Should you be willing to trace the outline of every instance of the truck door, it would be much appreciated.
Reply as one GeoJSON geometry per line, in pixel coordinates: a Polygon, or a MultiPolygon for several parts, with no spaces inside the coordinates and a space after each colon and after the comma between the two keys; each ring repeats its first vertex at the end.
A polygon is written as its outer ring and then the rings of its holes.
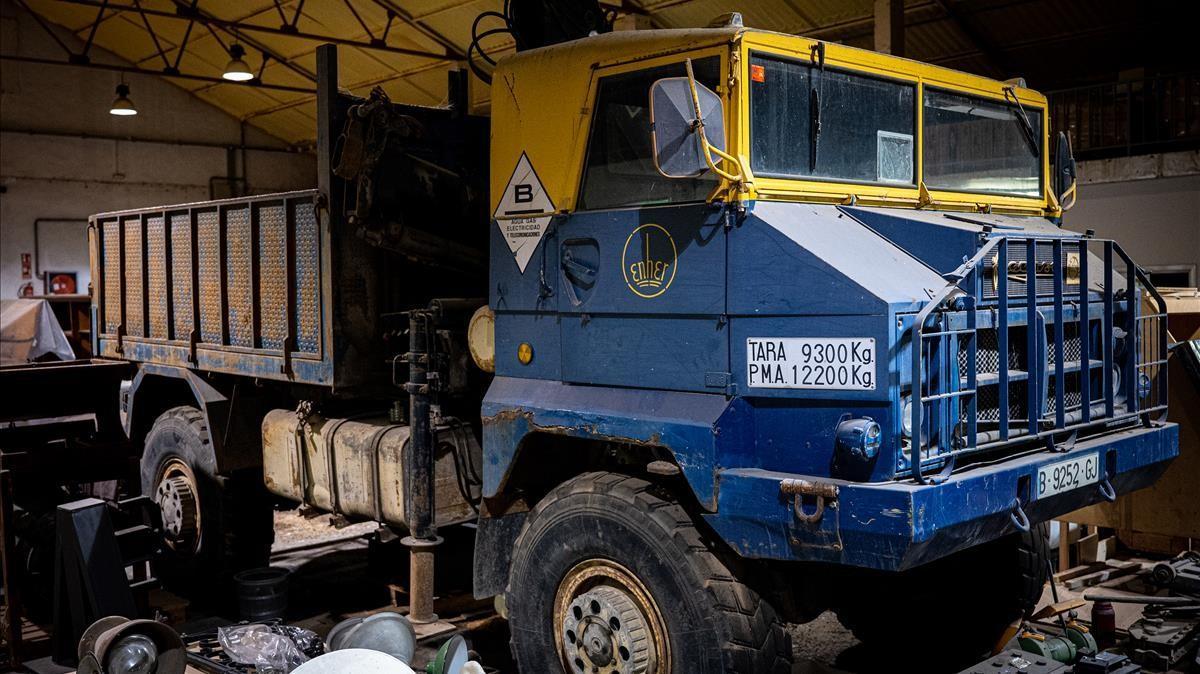
{"type": "MultiPolygon", "coordinates": [[[[729,358],[725,300],[726,241],[721,210],[704,202],[717,183],[710,176],[688,181],[663,177],[653,164],[649,99],[650,86],[658,79],[685,75],[683,60],[665,65],[600,73],[577,209],[558,226],[559,265],[557,303],[560,319],[563,380],[575,383],[677,390],[723,392],[728,382],[729,358]]],[[[714,90],[720,82],[721,58],[713,56],[694,60],[696,78],[714,90]]]]}

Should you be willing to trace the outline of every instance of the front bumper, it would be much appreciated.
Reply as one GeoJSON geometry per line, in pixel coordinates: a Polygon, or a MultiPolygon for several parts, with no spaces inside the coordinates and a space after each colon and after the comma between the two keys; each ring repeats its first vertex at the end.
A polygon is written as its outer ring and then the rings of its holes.
{"type": "MultiPolygon", "coordinates": [[[[718,511],[706,516],[719,535],[739,554],[751,558],[826,562],[892,571],[911,568],[1018,530],[1011,516],[1016,498],[1031,522],[1045,521],[1104,500],[1101,489],[1094,484],[1038,500],[1029,500],[1030,485],[1035,483],[1039,467],[1099,451],[1101,466],[1118,495],[1152,485],[1178,453],[1178,426],[1172,422],[1125,429],[1080,441],[1068,452],[1040,452],[995,464],[964,469],[941,484],[921,486],[910,480],[884,483],[853,483],[753,469],[733,469],[720,472],[718,511]],[[817,522],[802,523],[793,511],[792,497],[780,493],[780,481],[791,478],[837,483],[839,494],[817,522]]],[[[813,512],[811,501],[804,511],[813,512]]]]}

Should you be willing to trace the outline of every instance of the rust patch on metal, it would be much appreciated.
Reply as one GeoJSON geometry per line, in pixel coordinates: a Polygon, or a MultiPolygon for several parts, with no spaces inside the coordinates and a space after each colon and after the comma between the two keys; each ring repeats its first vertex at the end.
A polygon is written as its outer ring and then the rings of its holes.
{"type": "Polygon", "coordinates": [[[491,416],[482,417],[483,426],[509,424],[523,419],[528,425],[531,433],[535,431],[544,433],[579,437],[581,435],[593,439],[645,447],[662,447],[661,435],[656,432],[644,439],[627,436],[613,435],[600,432],[596,424],[562,425],[547,425],[535,423],[533,411],[519,409],[508,409],[491,416]]]}

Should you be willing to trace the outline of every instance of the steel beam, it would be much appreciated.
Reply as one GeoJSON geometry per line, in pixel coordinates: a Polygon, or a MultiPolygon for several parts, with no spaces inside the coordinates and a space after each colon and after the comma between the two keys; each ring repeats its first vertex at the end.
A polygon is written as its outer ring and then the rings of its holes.
{"type": "MultiPolygon", "coordinates": [[[[106,3],[102,0],[56,0],[56,2],[100,9],[110,12],[127,12],[140,13],[144,15],[185,21],[192,20],[203,25],[209,25],[229,31],[248,32],[277,35],[348,46],[418,57],[445,60],[449,55],[415,49],[392,46],[375,42],[363,41],[331,35],[312,33],[295,29],[252,24],[240,21],[222,19],[200,10],[190,11],[188,7],[182,6],[175,12],[125,4],[106,3]]],[[[283,60],[272,54],[273,58],[283,60]]]]}
{"type": "Polygon", "coordinates": [[[242,82],[233,82],[220,77],[186,73],[173,73],[137,67],[89,62],[84,63],[8,54],[0,54],[0,61],[8,61],[41,65],[77,67],[162,77],[182,79],[234,86],[308,94],[315,94],[315,89],[282,85],[268,84],[254,81],[242,82]]]}
{"type": "Polygon", "coordinates": [[[874,50],[878,52],[898,56],[905,56],[905,9],[903,0],[874,0],[873,6],[874,14],[874,50]]]}

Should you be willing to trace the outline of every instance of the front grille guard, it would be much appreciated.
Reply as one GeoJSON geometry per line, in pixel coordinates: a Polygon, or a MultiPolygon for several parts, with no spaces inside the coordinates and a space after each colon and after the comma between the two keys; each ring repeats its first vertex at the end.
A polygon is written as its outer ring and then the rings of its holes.
{"type": "Polygon", "coordinates": [[[898,475],[909,473],[918,484],[938,483],[949,477],[960,457],[1003,447],[1018,441],[1045,440],[1052,450],[1068,448],[1055,442],[1056,436],[1068,436],[1099,422],[1111,424],[1140,416],[1147,424],[1154,416],[1165,417],[1167,404],[1167,339],[1165,302],[1147,278],[1115,241],[1091,239],[1070,240],[1005,237],[990,238],[976,255],[946,277],[949,282],[918,314],[911,327],[912,364],[911,445],[897,457],[898,475]],[[979,334],[984,329],[996,330],[998,372],[982,381],[977,367],[979,334]],[[979,404],[980,390],[995,387],[998,400],[994,429],[980,433],[979,404]],[[1102,247],[1103,290],[1089,290],[1089,246],[1102,247]],[[1010,350],[1010,328],[1024,325],[1024,371],[1009,368],[1009,360],[1020,350],[1010,350]],[[1024,249],[1025,282],[1009,278],[1009,241],[1024,249]],[[1077,321],[1079,361],[1066,361],[1064,333],[1071,318],[1077,321]],[[1064,279],[1065,253],[1078,252],[1078,268],[1065,271],[1074,278],[1064,279]],[[1114,327],[1126,333],[1123,353],[1114,354],[1114,327]],[[1075,379],[1077,404],[1068,404],[1067,378],[1074,373],[1075,379]],[[1139,286],[1147,292],[1156,309],[1143,313],[1139,286]],[[1092,321],[1100,320],[1100,349],[1092,347],[1092,321]],[[1113,287],[1117,263],[1122,266],[1124,287],[1113,287]],[[1053,296],[1044,293],[1046,267],[1052,280],[1053,296]],[[1039,247],[1053,250],[1052,260],[1038,259],[1039,247]],[[1091,391],[1094,376],[1102,386],[1102,396],[1091,391]],[[1076,297],[1067,297],[1067,285],[1079,287],[1076,297]],[[1014,418],[1012,411],[1023,406],[1024,418],[1014,418]],[[984,293],[985,281],[993,281],[988,298],[984,293]],[[1010,297],[1011,285],[1025,291],[1010,297]],[[1114,363],[1121,368],[1114,387],[1114,363]],[[1015,389],[1025,400],[1009,399],[1015,389]],[[986,280],[985,265],[994,276],[986,280]],[[1003,270],[1004,282],[995,277],[1003,270]]]}

